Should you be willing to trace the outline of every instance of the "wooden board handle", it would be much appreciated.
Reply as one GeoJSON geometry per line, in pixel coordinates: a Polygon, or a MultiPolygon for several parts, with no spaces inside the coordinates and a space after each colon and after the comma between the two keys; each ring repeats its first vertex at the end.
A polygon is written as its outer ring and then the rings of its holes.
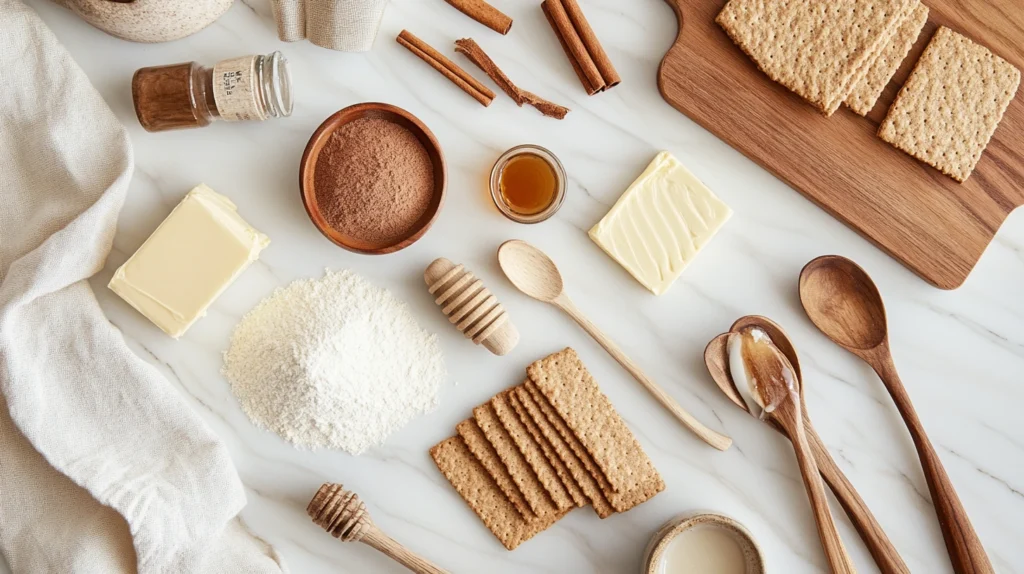
{"type": "Polygon", "coordinates": [[[910,574],[909,569],[859,494],[833,459],[824,443],[810,424],[805,414],[805,432],[809,446],[817,463],[819,472],[833,492],[865,544],[882,574],[910,574]]]}
{"type": "Polygon", "coordinates": [[[573,319],[593,338],[651,394],[668,410],[689,429],[708,444],[719,450],[727,450],[732,443],[732,439],[705,426],[684,409],[677,402],[652,380],[609,338],[595,325],[586,318],[569,298],[562,293],[553,303],[564,311],[573,319]]]}
{"type": "Polygon", "coordinates": [[[924,429],[922,424],[898,375],[887,345],[883,344],[873,353],[862,355],[872,366],[887,388],[911,435],[918,454],[952,565],[956,574],[994,574],[994,569],[945,470],[924,429]]]}

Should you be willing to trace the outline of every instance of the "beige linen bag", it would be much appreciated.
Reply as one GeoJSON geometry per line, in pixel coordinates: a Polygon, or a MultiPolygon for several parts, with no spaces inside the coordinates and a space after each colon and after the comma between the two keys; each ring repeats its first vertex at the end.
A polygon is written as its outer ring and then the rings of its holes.
{"type": "Polygon", "coordinates": [[[376,36],[388,0],[271,0],[280,39],[291,42],[307,39],[317,45],[334,50],[350,52],[361,52],[370,50],[376,36]]]}

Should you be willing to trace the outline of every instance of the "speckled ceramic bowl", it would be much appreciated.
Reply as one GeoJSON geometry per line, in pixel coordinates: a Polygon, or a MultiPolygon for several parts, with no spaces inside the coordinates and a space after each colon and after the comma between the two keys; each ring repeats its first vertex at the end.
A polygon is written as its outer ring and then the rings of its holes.
{"type": "Polygon", "coordinates": [[[131,41],[153,43],[175,40],[194,34],[216,20],[231,7],[233,0],[53,0],[76,13],[85,21],[111,35],[131,41]]]}
{"type": "Polygon", "coordinates": [[[765,574],[766,570],[760,548],[754,540],[750,532],[738,522],[724,515],[701,512],[681,516],[665,524],[652,538],[644,554],[642,574],[658,574],[662,571],[661,564],[667,548],[680,535],[696,527],[711,527],[719,529],[731,536],[743,552],[746,563],[746,574],[765,574]]]}

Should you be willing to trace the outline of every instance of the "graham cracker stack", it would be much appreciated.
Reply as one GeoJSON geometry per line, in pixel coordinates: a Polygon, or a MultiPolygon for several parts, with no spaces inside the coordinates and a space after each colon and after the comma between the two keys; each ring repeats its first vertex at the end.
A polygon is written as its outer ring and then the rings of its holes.
{"type": "Polygon", "coordinates": [[[934,35],[879,128],[878,136],[896,147],[936,168],[963,183],[971,174],[1016,92],[1020,81],[1020,71],[986,48],[943,26],[934,35]]]}
{"type": "Polygon", "coordinates": [[[572,509],[590,504],[601,519],[633,508],[664,489],[664,483],[636,439],[571,348],[564,350],[532,364],[528,369],[529,381],[502,392],[474,410],[472,418],[459,423],[456,435],[430,449],[434,462],[464,500],[509,551],[555,523],[572,509]]]}
{"type": "MultiPolygon", "coordinates": [[[[874,72],[873,65],[881,52],[885,52],[903,23],[919,4],[919,0],[792,0],[782,2],[767,2],[763,0],[730,0],[715,19],[731,38],[771,79],[782,84],[809,102],[827,116],[831,116],[871,71],[881,76],[887,67],[884,63],[879,65],[880,71],[874,72]]],[[[872,79],[868,82],[873,86],[877,80],[872,79]]]]}

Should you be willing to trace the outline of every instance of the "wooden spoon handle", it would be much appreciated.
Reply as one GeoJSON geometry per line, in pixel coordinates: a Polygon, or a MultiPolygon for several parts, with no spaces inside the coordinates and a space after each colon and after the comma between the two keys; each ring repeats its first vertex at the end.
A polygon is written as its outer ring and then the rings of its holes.
{"type": "Polygon", "coordinates": [[[426,559],[412,552],[374,526],[370,532],[360,541],[367,544],[401,564],[411,571],[420,574],[450,574],[426,559]]]}
{"type": "Polygon", "coordinates": [[[554,304],[563,310],[574,320],[593,338],[651,394],[668,410],[689,429],[709,445],[719,450],[727,450],[732,443],[732,439],[705,426],[684,409],[677,402],[652,380],[609,338],[595,325],[585,317],[568,297],[562,295],[554,301],[554,304]]]}
{"type": "Polygon", "coordinates": [[[884,344],[878,353],[866,357],[887,388],[911,435],[918,454],[952,565],[956,574],[994,574],[994,569],[945,470],[924,429],[922,424],[898,375],[889,350],[884,344]]]}
{"type": "Polygon", "coordinates": [[[834,493],[867,547],[882,574],[909,574],[909,569],[859,494],[833,459],[824,443],[811,425],[805,413],[804,420],[805,432],[808,443],[821,475],[834,493]]]}
{"type": "Polygon", "coordinates": [[[809,445],[800,414],[797,411],[797,423],[791,437],[804,484],[808,494],[817,525],[819,536],[827,559],[833,573],[838,574],[856,573],[856,571],[840,537],[830,510],[826,494],[813,453],[809,445]]]}

